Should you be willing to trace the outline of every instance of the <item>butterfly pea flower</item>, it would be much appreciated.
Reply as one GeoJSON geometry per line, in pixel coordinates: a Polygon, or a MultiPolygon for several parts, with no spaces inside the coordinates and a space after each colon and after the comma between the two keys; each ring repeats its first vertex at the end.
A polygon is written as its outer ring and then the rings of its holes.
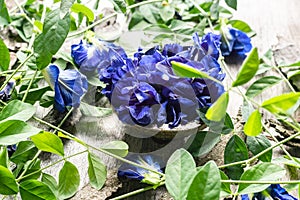
{"type": "Polygon", "coordinates": [[[14,145],[8,145],[7,147],[7,151],[10,158],[16,150],[17,147],[16,144],[12,144],[14,145]]]}
{"type": "Polygon", "coordinates": [[[45,78],[48,82],[55,92],[54,100],[54,108],[61,112],[65,112],[66,106],[70,106],[75,108],[79,107],[82,96],[87,92],[88,84],[86,76],[82,74],[78,71],[73,69],[64,70],[60,70],[56,65],[51,65],[46,68],[43,72],[45,78]]]}
{"type": "Polygon", "coordinates": [[[238,55],[236,56],[246,57],[246,55],[245,54],[251,51],[252,47],[251,40],[247,35],[247,34],[237,29],[229,27],[223,27],[222,30],[222,42],[220,47],[223,56],[238,55]]]}
{"type": "MultiPolygon", "coordinates": [[[[118,171],[118,176],[120,177],[124,177],[141,181],[142,183],[146,183],[152,185],[156,185],[160,183],[162,177],[158,174],[143,168],[127,164],[122,164],[124,165],[121,165],[118,171]]],[[[162,171],[158,162],[155,162],[153,158],[149,155],[144,155],[146,156],[139,156],[132,161],[134,161],[139,164],[148,168],[150,168],[154,170],[155,171],[162,173],[162,171]]]]}
{"type": "Polygon", "coordinates": [[[11,93],[14,87],[15,83],[14,81],[9,81],[6,86],[5,86],[3,90],[0,91],[0,100],[1,100],[5,102],[6,102],[10,99],[11,93]]]}
{"type": "Polygon", "coordinates": [[[74,61],[79,68],[80,68],[81,72],[86,73],[95,71],[97,68],[102,66],[106,64],[107,59],[111,56],[112,52],[114,52],[124,58],[128,57],[127,56],[125,52],[122,48],[111,43],[107,42],[93,38],[92,37],[91,42],[83,41],[81,40],[79,44],[73,44],[71,47],[71,55],[74,61]]]}
{"type": "Polygon", "coordinates": [[[200,39],[197,33],[194,33],[193,35],[193,39],[195,44],[199,49],[200,47],[204,50],[205,54],[210,56],[218,60],[219,56],[220,47],[221,43],[221,35],[214,34],[210,32],[203,36],[201,40],[200,39]]]}
{"type": "Polygon", "coordinates": [[[294,197],[289,194],[288,193],[287,191],[278,184],[271,184],[265,191],[256,193],[252,195],[251,194],[252,198],[250,198],[248,194],[241,195],[241,199],[244,200],[266,200],[271,199],[267,197],[272,197],[272,199],[285,200],[296,200],[298,199],[294,197]]]}

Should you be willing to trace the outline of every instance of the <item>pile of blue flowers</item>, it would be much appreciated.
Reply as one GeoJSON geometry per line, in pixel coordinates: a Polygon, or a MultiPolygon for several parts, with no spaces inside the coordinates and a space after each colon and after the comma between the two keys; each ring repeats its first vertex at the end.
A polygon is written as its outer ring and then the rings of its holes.
{"type": "MultiPolygon", "coordinates": [[[[224,91],[224,87],[218,83],[213,81],[200,78],[183,78],[176,75],[173,70],[171,62],[175,61],[189,66],[206,73],[217,80],[222,81],[225,76],[218,62],[220,48],[227,49],[226,52],[236,50],[235,46],[241,46],[242,42],[238,38],[237,34],[230,38],[230,43],[227,45],[222,45],[221,36],[210,33],[203,36],[201,40],[196,33],[193,36],[194,46],[184,47],[178,44],[168,44],[162,47],[156,46],[146,51],[139,49],[130,59],[122,47],[93,38],[88,42],[82,41],[78,44],[72,45],[72,56],[80,71],[88,76],[89,73],[97,70],[100,79],[106,86],[102,91],[110,101],[120,120],[127,124],[137,124],[141,126],[147,126],[154,125],[158,127],[168,123],[169,128],[176,127],[181,124],[183,125],[198,119],[197,109],[202,108],[208,108],[224,91]]],[[[246,47],[245,53],[248,51],[246,47]]]]}
{"type": "Polygon", "coordinates": [[[64,112],[66,106],[79,107],[81,97],[86,93],[88,87],[87,80],[91,74],[98,73],[100,79],[105,85],[102,92],[109,100],[120,120],[126,124],[155,127],[159,127],[165,124],[172,128],[199,120],[197,112],[199,108],[207,109],[224,91],[224,87],[218,82],[213,81],[209,79],[197,78],[186,78],[177,76],[172,67],[172,62],[174,61],[204,72],[218,81],[223,81],[225,76],[218,61],[221,52],[223,56],[229,56],[233,53],[243,55],[251,50],[250,38],[244,33],[240,31],[229,27],[227,33],[220,35],[209,33],[200,38],[196,32],[193,36],[194,45],[185,47],[178,44],[167,44],[162,47],[157,46],[145,51],[140,48],[132,57],[128,57],[123,48],[112,43],[106,42],[92,37],[85,41],[72,45],[71,50],[71,54],[80,71],[74,70],[67,70],[63,71],[54,65],[49,66],[45,71],[44,75],[52,87],[55,91],[55,103],[54,107],[61,112],[64,112]]]}

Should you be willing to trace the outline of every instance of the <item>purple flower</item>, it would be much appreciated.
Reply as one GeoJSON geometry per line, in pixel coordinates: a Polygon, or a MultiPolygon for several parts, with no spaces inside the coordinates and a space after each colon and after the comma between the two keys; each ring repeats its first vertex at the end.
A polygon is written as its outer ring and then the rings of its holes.
{"type": "Polygon", "coordinates": [[[5,102],[9,100],[10,98],[11,93],[14,87],[15,82],[13,81],[9,81],[6,86],[5,86],[3,90],[0,91],[0,100],[4,101],[5,102]]]}
{"type": "Polygon", "coordinates": [[[247,35],[247,34],[239,30],[233,28],[227,27],[226,27],[222,29],[222,36],[221,51],[223,56],[237,55],[240,56],[245,57],[245,54],[251,51],[252,47],[251,40],[247,35]]]}
{"type": "Polygon", "coordinates": [[[44,73],[45,79],[49,82],[50,86],[54,89],[55,93],[55,102],[54,106],[58,111],[63,112],[65,111],[66,106],[76,107],[75,108],[79,107],[81,98],[86,92],[88,87],[88,83],[85,75],[81,74],[79,71],[72,69],[65,70],[63,71],[59,69],[56,65],[51,65],[45,69],[44,73]]]}
{"type": "Polygon", "coordinates": [[[200,42],[200,39],[197,33],[194,33],[193,35],[193,39],[195,43],[195,45],[199,48],[201,47],[205,52],[206,55],[209,55],[217,60],[218,60],[219,56],[220,47],[221,41],[221,37],[222,36],[211,33],[208,33],[204,35],[200,42]]]}
{"type": "MultiPolygon", "coordinates": [[[[149,183],[147,184],[155,185],[161,182],[161,176],[158,174],[142,168],[135,166],[127,164],[122,164],[124,165],[121,165],[118,171],[118,176],[121,177],[125,177],[131,179],[135,179],[140,181],[144,183],[149,183]]],[[[132,160],[139,164],[152,169],[158,172],[162,173],[159,163],[154,161],[152,157],[148,155],[144,156],[139,156],[136,158],[131,158],[131,160],[132,160]]]]}
{"type": "MultiPolygon", "coordinates": [[[[296,200],[298,199],[294,197],[289,194],[288,193],[287,191],[278,184],[271,184],[266,190],[266,192],[273,198],[271,199],[286,200],[296,200]]],[[[251,199],[254,200],[265,200],[267,199],[265,195],[261,192],[260,192],[253,194],[251,199]]],[[[249,195],[247,194],[243,194],[245,195],[241,195],[241,199],[244,200],[250,200],[249,195]]]]}

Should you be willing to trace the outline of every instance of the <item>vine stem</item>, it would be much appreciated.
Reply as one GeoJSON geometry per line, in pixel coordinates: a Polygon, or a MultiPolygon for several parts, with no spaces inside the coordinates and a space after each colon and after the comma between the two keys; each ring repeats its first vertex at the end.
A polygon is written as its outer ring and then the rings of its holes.
{"type": "MultiPolygon", "coordinates": [[[[113,17],[117,16],[118,13],[116,12],[103,18],[86,27],[81,30],[71,33],[68,36],[68,38],[78,36],[76,35],[80,35],[91,29],[96,26],[104,22],[113,17]]],[[[149,1],[144,1],[131,5],[127,7],[128,10],[141,6],[148,4],[159,2],[162,2],[162,0],[147,0],[149,1]]]]}
{"type": "Polygon", "coordinates": [[[22,180],[23,179],[35,174],[51,167],[61,162],[66,160],[67,159],[74,157],[78,155],[80,155],[84,153],[88,152],[87,148],[86,150],[79,152],[78,152],[75,154],[73,154],[69,156],[63,157],[62,159],[58,160],[55,162],[51,163],[51,164],[44,167],[45,168],[41,168],[38,170],[33,172],[22,177],[20,177],[17,179],[15,180],[18,182],[22,180]]]}
{"type": "Polygon", "coordinates": [[[125,163],[127,163],[134,166],[142,168],[157,174],[163,177],[164,177],[164,174],[153,169],[149,167],[141,165],[132,161],[125,159],[121,157],[103,149],[92,146],[88,144],[87,144],[81,140],[70,133],[62,129],[47,122],[43,120],[36,117],[33,117],[33,119],[50,127],[59,131],[67,136],[68,136],[68,138],[73,140],[85,146],[101,152],[112,157],[121,161],[125,163]]]}
{"type": "Polygon", "coordinates": [[[14,70],[12,74],[8,77],[0,88],[0,91],[4,89],[4,88],[7,84],[13,77],[22,67],[33,55],[33,53],[32,53],[28,56],[27,57],[15,70],[14,70]]]}
{"type": "Polygon", "coordinates": [[[207,19],[209,26],[212,32],[214,31],[214,29],[212,23],[210,19],[210,15],[202,8],[193,0],[190,0],[190,2],[194,5],[196,9],[198,9],[201,14],[207,19]]]}
{"type": "Polygon", "coordinates": [[[35,70],[34,74],[30,81],[25,93],[22,99],[22,102],[25,102],[26,99],[30,89],[33,83],[33,81],[34,81],[36,76],[38,72],[38,70],[35,70]]]}
{"type": "Polygon", "coordinates": [[[159,187],[164,185],[165,183],[166,182],[161,182],[159,185],[154,188],[154,186],[150,186],[136,190],[125,194],[111,199],[112,200],[119,200],[124,199],[131,196],[147,191],[152,189],[156,189],[156,187],[159,187]]]}
{"type": "Polygon", "coordinates": [[[284,181],[259,181],[243,180],[221,180],[221,183],[239,184],[299,184],[300,182],[300,180],[296,180],[284,181]]]}

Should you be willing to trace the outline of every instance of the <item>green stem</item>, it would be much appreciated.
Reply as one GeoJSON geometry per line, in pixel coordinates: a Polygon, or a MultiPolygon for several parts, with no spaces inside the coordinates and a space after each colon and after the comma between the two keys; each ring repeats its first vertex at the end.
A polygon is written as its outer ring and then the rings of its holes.
{"type": "MultiPolygon", "coordinates": [[[[144,192],[150,190],[155,189],[154,186],[149,186],[144,188],[143,188],[133,191],[117,197],[110,199],[113,200],[117,200],[124,199],[131,196],[144,192]]],[[[165,182],[161,182],[157,187],[159,187],[165,184],[165,182]]]]}
{"type": "MultiPolygon", "coordinates": [[[[265,124],[262,124],[262,125],[265,130],[273,139],[277,144],[279,141],[277,139],[268,128],[265,124]]],[[[283,145],[280,145],[280,147],[283,151],[289,158],[290,159],[296,161],[294,162],[298,162],[295,158],[291,156],[287,150],[285,149],[283,145]]]]}
{"type": "MultiPolygon", "coordinates": [[[[68,35],[68,38],[77,36],[82,34],[96,26],[106,21],[111,18],[116,16],[118,13],[116,12],[103,18],[86,27],[81,30],[71,33],[68,35]]],[[[147,0],[149,1],[145,1],[135,4],[132,5],[127,7],[128,10],[144,5],[153,3],[158,2],[162,2],[162,0],[147,0]]]]}
{"type": "MultiPolygon", "coordinates": [[[[24,170],[18,178],[17,180],[20,180],[26,176],[23,175],[25,175],[27,171],[30,166],[38,157],[42,151],[40,149],[33,158],[28,165],[28,167],[24,169],[24,170]]],[[[29,176],[27,175],[26,175],[27,177],[29,176]]]]}
{"type": "Polygon", "coordinates": [[[25,178],[26,178],[37,173],[42,172],[42,171],[51,167],[63,161],[72,157],[74,157],[81,154],[88,152],[88,150],[84,150],[84,151],[79,152],[75,154],[69,155],[71,156],[64,157],[61,159],[57,161],[52,163],[52,164],[45,166],[45,167],[31,173],[17,179],[15,180],[18,182],[25,178]]]}
{"type": "Polygon", "coordinates": [[[7,84],[13,77],[22,67],[31,57],[32,56],[34,55],[32,54],[30,54],[14,71],[5,81],[2,86],[1,85],[0,91],[4,89],[4,88],[7,84]]]}
{"type": "Polygon", "coordinates": [[[193,0],[190,0],[190,2],[194,5],[197,10],[198,8],[198,10],[207,20],[210,28],[213,33],[214,29],[212,23],[210,19],[210,15],[203,9],[193,0]]]}
{"type": "MultiPolygon", "coordinates": [[[[72,107],[65,116],[57,127],[59,127],[59,129],[70,115],[74,109],[73,107],[72,107]]],[[[58,131],[55,129],[53,133],[54,134],[58,131]]]]}
{"type": "Polygon", "coordinates": [[[95,147],[87,144],[87,146],[93,149],[103,153],[119,160],[123,162],[137,167],[142,168],[157,174],[163,177],[166,176],[163,173],[159,172],[152,168],[142,165],[139,164],[134,162],[121,157],[110,152],[105,150],[105,149],[95,147]]]}
{"type": "Polygon", "coordinates": [[[290,89],[291,91],[295,93],[296,91],[295,90],[289,81],[282,72],[276,65],[275,67],[272,68],[276,68],[275,69],[280,75],[286,83],[290,89]]]}
{"type": "Polygon", "coordinates": [[[221,180],[221,183],[239,184],[299,184],[300,182],[300,180],[296,180],[284,181],[259,181],[243,180],[221,180]]]}
{"type": "MultiPolygon", "coordinates": [[[[33,79],[31,78],[22,78],[21,81],[27,81],[33,79]]],[[[43,76],[37,76],[39,77],[35,77],[35,79],[43,79],[45,77],[43,76]]]]}
{"type": "Polygon", "coordinates": [[[33,83],[33,81],[34,81],[36,76],[38,72],[38,70],[35,70],[35,72],[33,76],[30,81],[25,93],[22,99],[22,102],[25,102],[26,99],[30,89],[33,83]]]}
{"type": "Polygon", "coordinates": [[[164,177],[164,174],[146,166],[140,165],[137,163],[130,161],[112,153],[103,149],[91,146],[82,141],[78,138],[64,130],[49,123],[43,120],[36,117],[33,117],[35,120],[61,132],[66,135],[71,139],[72,139],[77,142],[83,145],[84,146],[88,147],[101,152],[112,157],[121,161],[129,164],[135,166],[145,169],[154,173],[159,174],[159,175],[164,177]]]}
{"type": "Polygon", "coordinates": [[[24,16],[26,20],[30,23],[32,24],[30,25],[34,25],[34,24],[31,19],[27,16],[22,7],[19,3],[18,0],[14,0],[15,3],[19,9],[22,14],[22,16],[24,16]]]}

